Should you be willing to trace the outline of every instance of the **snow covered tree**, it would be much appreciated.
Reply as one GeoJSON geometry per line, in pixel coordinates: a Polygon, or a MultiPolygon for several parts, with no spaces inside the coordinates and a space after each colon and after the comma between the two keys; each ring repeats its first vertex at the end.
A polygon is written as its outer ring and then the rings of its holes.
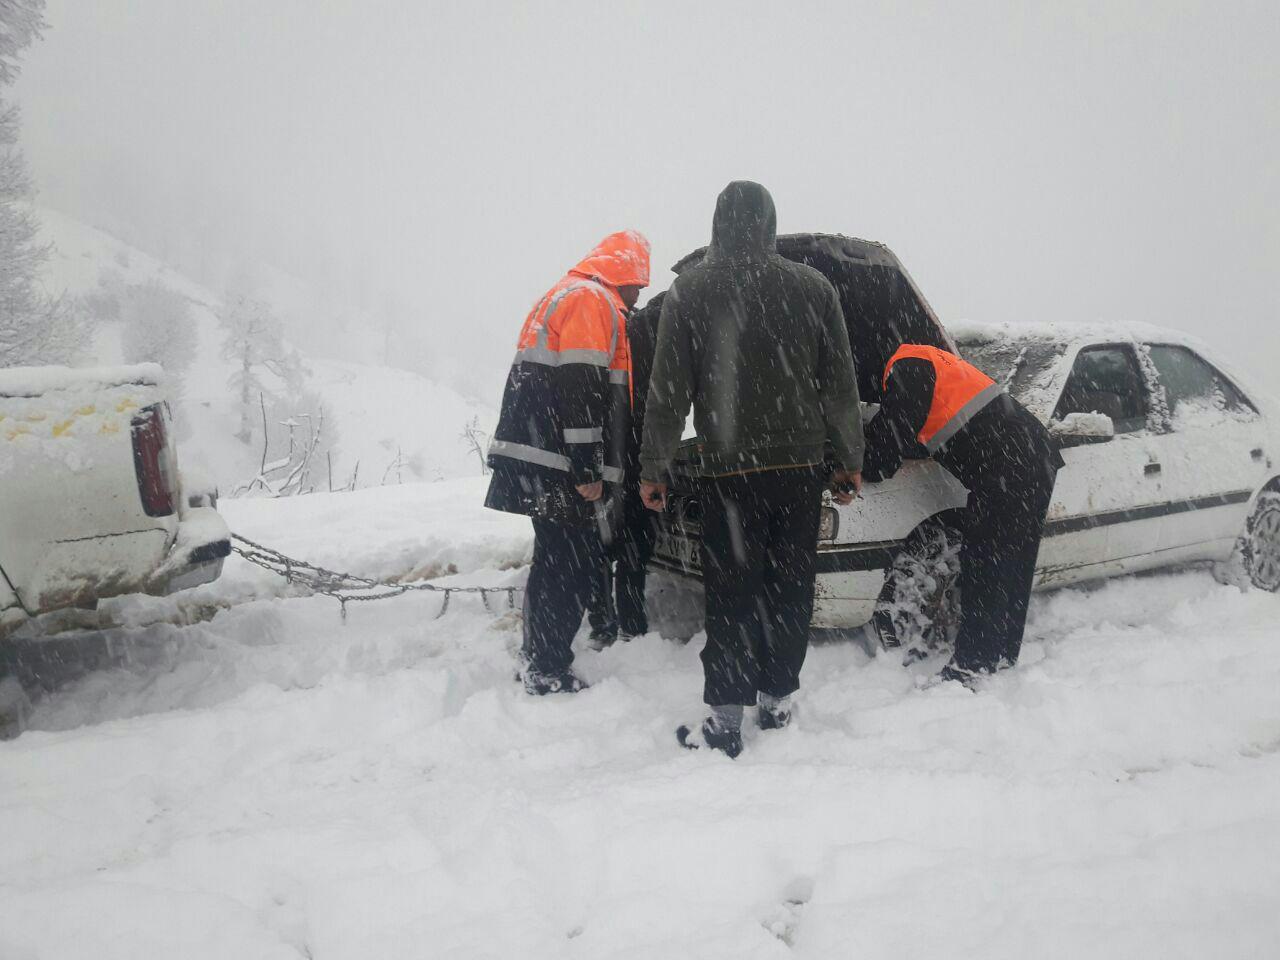
{"type": "Polygon", "coordinates": [[[153,281],[145,284],[130,285],[125,290],[120,309],[120,318],[123,322],[122,346],[126,360],[130,362],[159,362],[170,374],[179,375],[188,369],[194,359],[197,345],[196,325],[186,297],[161,283],[153,281]]]}
{"type": "MultiPolygon", "coordinates": [[[[18,144],[20,120],[18,108],[0,97],[0,366],[40,363],[65,363],[73,361],[87,349],[92,329],[87,314],[66,298],[51,298],[39,283],[38,273],[49,254],[50,247],[39,240],[39,227],[31,207],[34,190],[26,162],[18,144]]],[[[0,0],[0,88],[8,85],[16,78],[18,57],[25,48],[39,36],[45,24],[42,18],[45,0],[0,0]]]]}
{"type": "Polygon", "coordinates": [[[300,357],[284,345],[281,322],[267,304],[243,294],[230,294],[219,319],[225,334],[221,357],[236,364],[236,369],[228,381],[237,396],[240,424],[235,436],[246,444],[251,443],[261,404],[260,397],[300,392],[304,372],[300,357]]]}
{"type": "Polygon", "coordinates": [[[482,475],[487,475],[489,471],[487,460],[487,451],[489,436],[480,426],[478,414],[464,424],[463,430],[459,437],[470,451],[476,455],[479,461],[482,475]]]}
{"type": "Polygon", "coordinates": [[[46,0],[0,0],[0,85],[8,85],[16,79],[18,72],[17,60],[22,51],[35,40],[39,39],[47,25],[43,18],[46,0]]]}
{"type": "Polygon", "coordinates": [[[168,375],[169,394],[180,434],[186,433],[186,419],[183,413],[182,399],[185,392],[185,375],[195,358],[197,343],[196,325],[186,297],[156,281],[126,287],[120,299],[120,318],[123,324],[122,349],[126,362],[152,362],[161,364],[168,375]]]}
{"type": "Polygon", "coordinates": [[[83,309],[95,323],[113,322],[121,320],[122,302],[126,294],[123,275],[115,268],[104,268],[99,271],[98,283],[96,289],[81,296],[81,304],[83,309]]]}
{"type": "Polygon", "coordinates": [[[234,487],[230,496],[293,496],[331,488],[333,479],[330,475],[332,462],[337,453],[337,432],[331,412],[321,397],[313,391],[303,389],[281,396],[259,395],[259,431],[261,435],[261,459],[254,477],[234,487]]]}

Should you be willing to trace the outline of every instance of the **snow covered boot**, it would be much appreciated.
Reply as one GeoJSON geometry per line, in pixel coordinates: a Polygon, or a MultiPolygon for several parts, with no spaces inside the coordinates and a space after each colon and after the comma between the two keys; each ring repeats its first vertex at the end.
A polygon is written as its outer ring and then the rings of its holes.
{"type": "Polygon", "coordinates": [[[736,759],[742,752],[743,746],[741,732],[742,706],[713,707],[713,715],[705,719],[697,730],[693,730],[687,725],[681,725],[676,732],[678,743],[687,749],[707,748],[721,751],[732,759],[736,759]]]}
{"type": "Polygon", "coordinates": [[[619,639],[616,629],[606,629],[592,628],[588,640],[588,647],[592,650],[598,652],[603,650],[611,646],[619,639]]]}
{"type": "Polygon", "coordinates": [[[559,693],[575,693],[587,688],[588,684],[569,669],[556,673],[544,673],[528,667],[518,676],[527,694],[534,696],[540,696],[559,693]]]}
{"type": "Polygon", "coordinates": [[[757,717],[758,725],[761,730],[784,729],[792,720],[792,708],[790,697],[776,698],[770,695],[762,693],[758,697],[758,706],[757,717]]]}
{"type": "Polygon", "coordinates": [[[978,671],[962,668],[953,662],[947,664],[936,676],[936,683],[943,683],[951,681],[959,682],[972,692],[979,680],[986,674],[982,671],[978,671]]]}

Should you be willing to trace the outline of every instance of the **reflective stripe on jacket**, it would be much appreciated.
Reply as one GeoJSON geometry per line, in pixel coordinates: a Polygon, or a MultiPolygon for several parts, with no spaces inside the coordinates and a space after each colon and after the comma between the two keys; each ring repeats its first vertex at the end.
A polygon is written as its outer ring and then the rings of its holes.
{"type": "Polygon", "coordinates": [[[981,410],[1003,393],[1003,387],[972,365],[953,354],[935,347],[925,345],[903,344],[893,355],[886,366],[882,386],[887,389],[890,374],[895,363],[907,358],[926,360],[934,366],[935,386],[927,418],[918,438],[931,455],[936,453],[981,410]]]}
{"type": "Polygon", "coordinates": [[[520,470],[565,473],[575,486],[601,480],[621,482],[629,420],[631,369],[625,307],[616,289],[621,286],[645,286],[648,281],[648,242],[631,231],[610,235],[538,301],[524,321],[505,389],[500,418],[488,451],[491,464],[504,461],[520,470]]]}

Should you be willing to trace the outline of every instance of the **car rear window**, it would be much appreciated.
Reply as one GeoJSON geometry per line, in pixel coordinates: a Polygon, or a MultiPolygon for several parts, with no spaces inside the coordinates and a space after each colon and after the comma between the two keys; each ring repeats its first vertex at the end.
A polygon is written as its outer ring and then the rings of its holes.
{"type": "Polygon", "coordinates": [[[962,342],[958,345],[962,357],[1004,386],[1014,398],[1025,403],[1033,401],[1037,392],[1048,386],[1055,364],[1066,352],[1066,344],[1061,342],[1020,339],[992,339],[975,342],[962,342]]]}
{"type": "Polygon", "coordinates": [[[1175,421],[1220,412],[1249,416],[1255,412],[1253,406],[1230,381],[1206,361],[1185,347],[1177,345],[1153,344],[1149,346],[1150,357],[1159,374],[1160,383],[1164,387],[1171,414],[1175,421]]]}

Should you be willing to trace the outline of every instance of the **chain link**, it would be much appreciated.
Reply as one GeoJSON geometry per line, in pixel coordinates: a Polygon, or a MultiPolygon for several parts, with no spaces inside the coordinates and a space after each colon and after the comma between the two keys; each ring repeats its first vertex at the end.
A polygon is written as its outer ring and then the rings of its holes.
{"type": "Polygon", "coordinates": [[[338,572],[292,557],[233,533],[233,551],[247,561],[282,577],[289,583],[304,586],[313,593],[331,597],[340,603],[342,616],[345,622],[347,603],[382,600],[400,596],[410,592],[429,592],[443,594],[443,600],[437,619],[447,612],[452,594],[458,593],[479,595],[486,609],[492,611],[489,594],[506,594],[508,609],[515,609],[515,596],[523,587],[440,586],[432,583],[395,583],[338,572]]]}

